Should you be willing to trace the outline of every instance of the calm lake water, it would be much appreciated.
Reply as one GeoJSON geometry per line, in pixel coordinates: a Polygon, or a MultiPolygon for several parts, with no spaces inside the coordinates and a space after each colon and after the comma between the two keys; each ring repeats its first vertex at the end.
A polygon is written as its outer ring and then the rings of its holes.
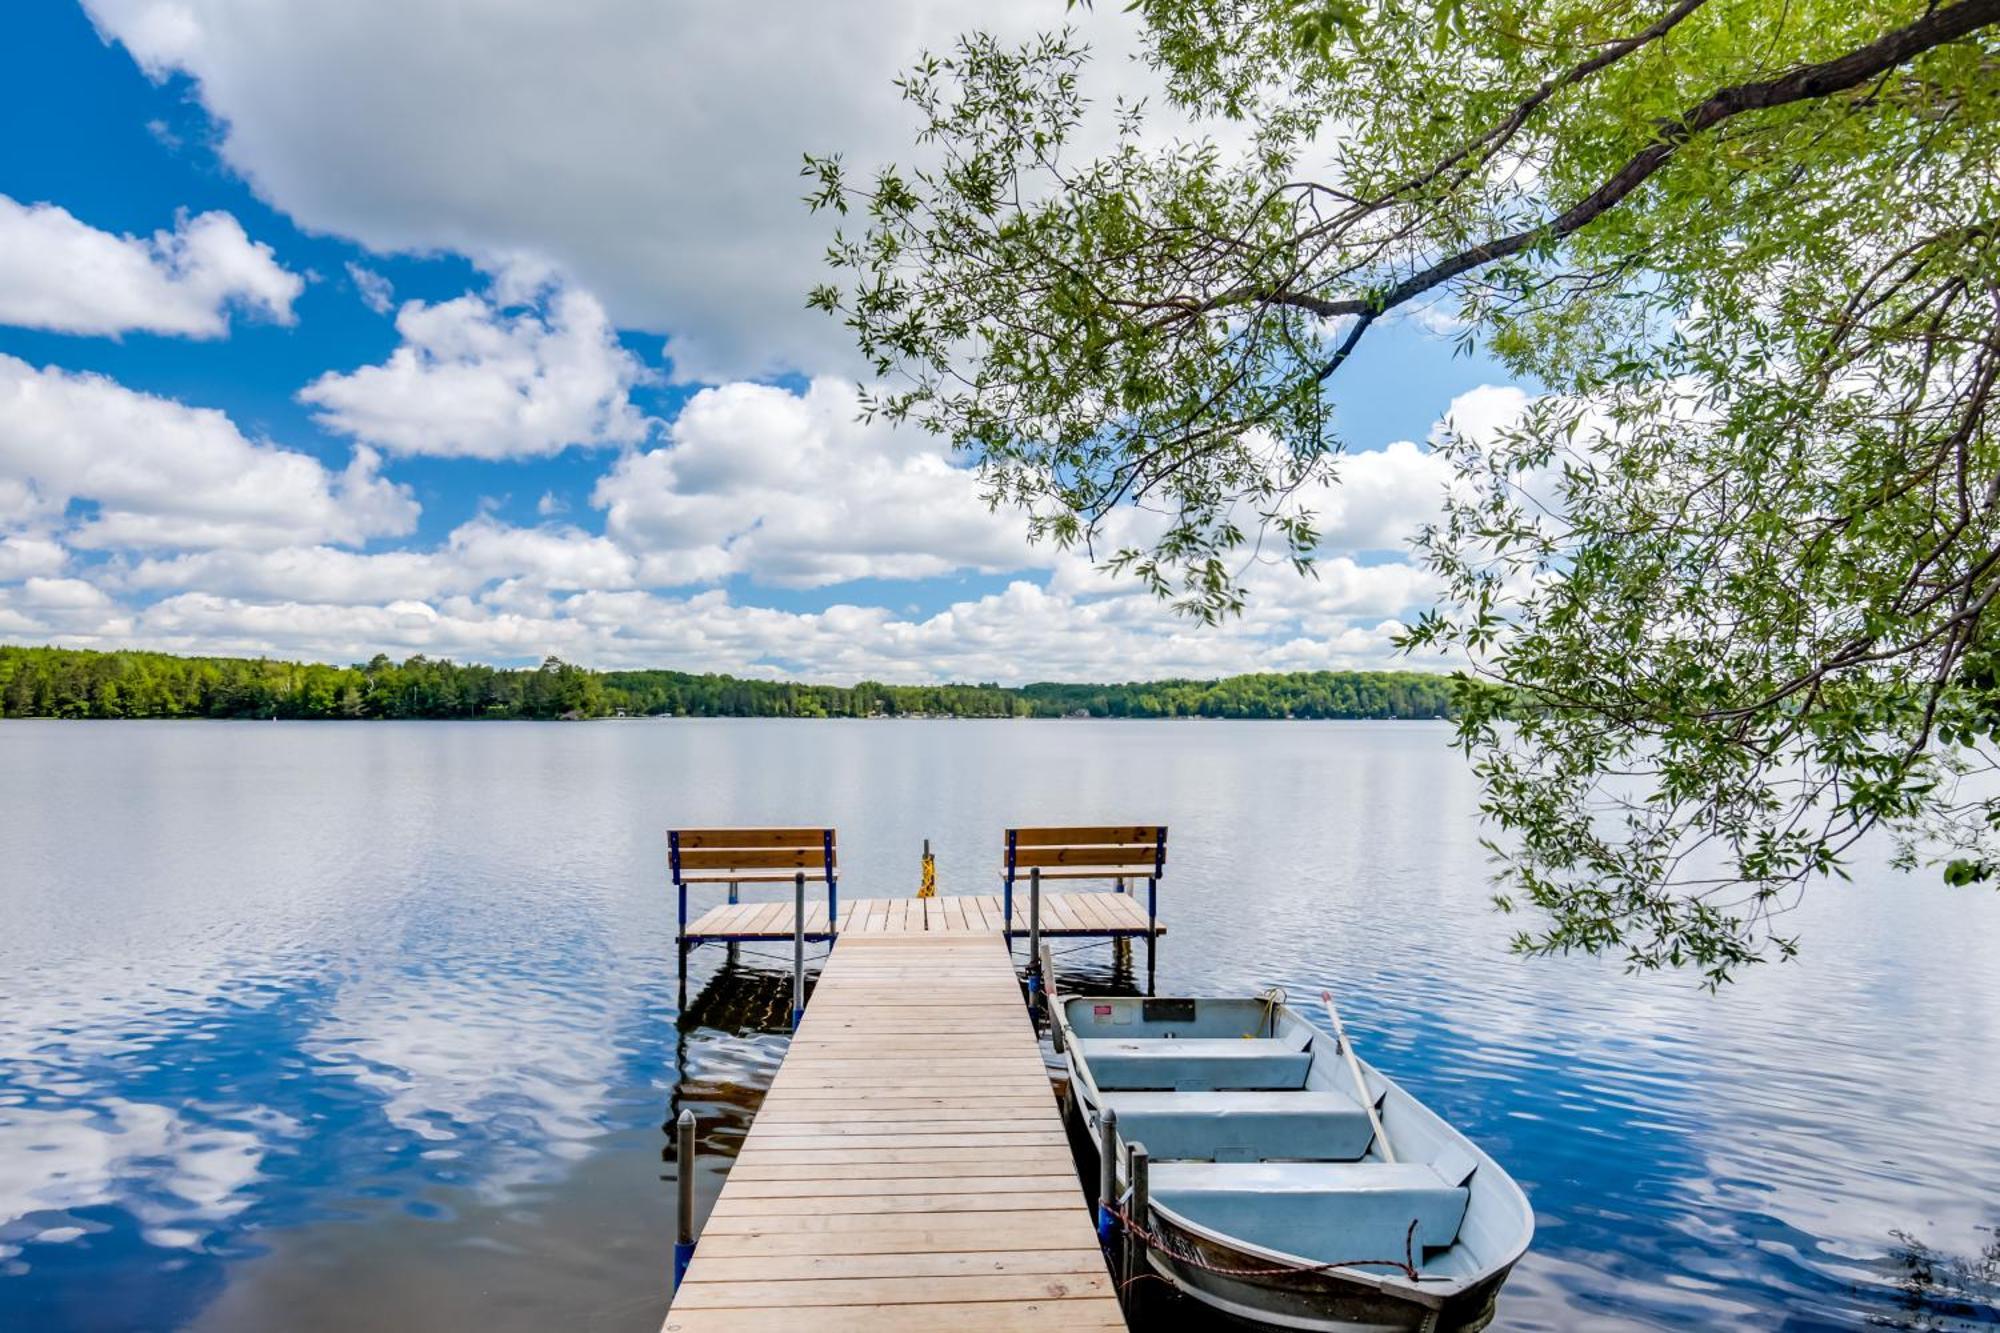
{"type": "MultiPolygon", "coordinates": [[[[0,723],[0,1328],[655,1330],[666,1307],[674,1175],[661,1125],[682,1104],[701,1114],[703,1208],[783,1052],[787,980],[780,962],[697,952],[687,1017],[679,1014],[662,830],[671,824],[837,824],[847,898],[913,892],[921,839],[932,839],[945,891],[990,891],[1006,824],[1168,822],[1172,831],[1157,982],[1162,993],[1335,988],[1361,1050],[1506,1163],[1536,1204],[1538,1240],[1503,1295],[1498,1327],[1960,1328],[2000,1323],[1980,1261],[2000,1220],[2000,896],[1870,870],[1816,891],[1794,918],[1804,960],[1757,970],[1723,994],[1581,958],[1521,961],[1503,948],[1511,924],[1489,910],[1472,783],[1441,724],[634,721],[590,724],[0,723]]],[[[1059,960],[1067,988],[1131,984],[1102,944],[1059,960]]]]}

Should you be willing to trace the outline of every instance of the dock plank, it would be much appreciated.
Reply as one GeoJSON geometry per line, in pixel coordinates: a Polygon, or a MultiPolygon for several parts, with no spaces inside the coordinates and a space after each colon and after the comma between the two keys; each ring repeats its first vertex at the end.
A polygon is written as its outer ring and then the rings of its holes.
{"type": "Polygon", "coordinates": [[[704,1267],[703,1279],[711,1282],[780,1281],[819,1278],[937,1277],[1017,1273],[1101,1275],[1106,1269],[1099,1249],[939,1252],[919,1247],[913,1250],[874,1255],[827,1255],[716,1257],[704,1267]]]}
{"type": "MultiPolygon", "coordinates": [[[[808,902],[804,919],[808,935],[840,935],[924,935],[977,938],[1000,931],[1002,922],[1000,894],[959,894],[927,899],[908,898],[851,900],[841,908],[837,923],[830,924],[824,901],[808,902]]],[[[1106,892],[1044,892],[1043,933],[1054,937],[1165,933],[1164,926],[1149,925],[1138,895],[1106,892]]],[[[785,941],[792,938],[794,907],[787,897],[713,906],[690,922],[685,935],[691,944],[717,940],[785,941]]],[[[1012,928],[1017,935],[1026,935],[1028,925],[1027,891],[1017,883],[1012,928]]]]}
{"type": "Polygon", "coordinates": [[[1098,1311],[1095,1301],[982,1302],[924,1305],[748,1308],[670,1312],[664,1333],[793,1333],[805,1327],[817,1333],[958,1333],[962,1330],[978,1330],[982,1333],[1027,1333],[1034,1330],[1062,1329],[1080,1333],[1109,1333],[1127,1328],[1114,1298],[1104,1297],[1109,1310],[1098,1311]]]}
{"type": "Polygon", "coordinates": [[[725,1282],[705,1281],[686,1284],[674,1305],[677,1310],[742,1307],[855,1306],[875,1307],[920,1304],[980,1304],[1002,1301],[1091,1299],[1110,1295],[1109,1272],[1095,1274],[999,1273],[933,1276],[901,1275],[890,1277],[824,1277],[769,1281],[725,1282]]]}

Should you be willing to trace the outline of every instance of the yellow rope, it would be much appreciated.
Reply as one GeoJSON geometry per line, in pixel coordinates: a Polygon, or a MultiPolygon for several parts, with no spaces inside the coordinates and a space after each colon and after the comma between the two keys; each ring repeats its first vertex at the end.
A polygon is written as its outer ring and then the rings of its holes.
{"type": "MultiPolygon", "coordinates": [[[[1260,999],[1264,1007],[1261,1024],[1269,1037],[1276,1037],[1276,1011],[1288,998],[1285,990],[1278,986],[1271,986],[1263,992],[1260,999]]],[[[1255,1035],[1246,1033],[1246,1039],[1255,1035]]]]}
{"type": "Polygon", "coordinates": [[[931,898],[936,896],[936,871],[934,857],[927,852],[922,859],[922,872],[921,885],[916,897],[923,898],[931,898]]]}

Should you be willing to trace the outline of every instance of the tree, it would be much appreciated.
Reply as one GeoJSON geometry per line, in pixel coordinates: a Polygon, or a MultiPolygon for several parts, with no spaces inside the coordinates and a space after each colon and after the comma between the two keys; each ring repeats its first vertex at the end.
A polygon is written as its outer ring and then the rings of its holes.
{"type": "Polygon", "coordinates": [[[845,320],[882,383],[867,409],[940,432],[974,459],[994,501],[1020,506],[1037,537],[1094,544],[1121,506],[1155,509],[1158,536],[1102,555],[1204,621],[1242,609],[1241,563],[1266,540],[1306,570],[1319,539],[1298,490],[1331,474],[1340,445],[1327,423],[1342,369],[1374,326],[1439,306],[1543,395],[1502,439],[1448,441],[1457,476],[1440,521],[1417,541],[1447,593],[1405,641],[1467,662],[1460,736],[1484,780],[1484,810],[1503,832],[1501,902],[1545,911],[1521,948],[1619,950],[1636,966],[1698,964],[1717,982],[1745,962],[1794,949],[1776,915],[1862,835],[1886,824],[1910,856],[1948,856],[1953,880],[1993,879],[2000,864],[2000,804],[1959,795],[2000,739],[2000,638],[1986,612],[2000,579],[2000,474],[1990,409],[2000,360],[2000,0],[1137,0],[1147,56],[1183,113],[1227,126],[1247,151],[1152,137],[1144,108],[1118,105],[1114,146],[1086,157],[1088,53],[1068,31],[1016,48],[976,34],[916,66],[900,85],[921,119],[921,164],[854,180],[838,157],[807,158],[812,205],[847,217],[828,252],[838,276],[809,299],[845,320]]]}

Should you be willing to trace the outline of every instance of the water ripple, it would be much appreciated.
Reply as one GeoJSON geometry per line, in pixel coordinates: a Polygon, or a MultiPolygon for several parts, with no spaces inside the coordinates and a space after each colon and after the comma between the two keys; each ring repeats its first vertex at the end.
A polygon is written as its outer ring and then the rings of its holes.
{"type": "MultiPolygon", "coordinates": [[[[1005,824],[1164,819],[1174,830],[1157,973],[1162,991],[1333,990],[1366,1053],[1508,1164],[1535,1201],[1539,1239],[1508,1287],[1496,1328],[1993,1326],[2000,1191],[2000,901],[1860,866],[1855,885],[1814,893],[1796,918],[1804,961],[1755,971],[1722,995],[1584,958],[1520,961],[1505,951],[1508,923],[1488,911],[1472,784],[1438,728],[1420,725],[671,723],[590,726],[8,724],[0,727],[0,914],[0,1325],[42,1329],[352,1327],[653,1329],[665,1306],[674,1178],[691,1165],[705,1209],[784,1055],[790,998],[783,962],[700,951],[681,1013],[659,841],[665,823],[837,822],[849,896],[909,892],[922,839],[932,839],[946,891],[987,891],[1005,824]],[[674,1162],[666,1126],[685,1107],[701,1120],[698,1160],[674,1162]]],[[[1061,958],[1066,987],[1131,992],[1143,982],[1145,958],[1098,945],[1061,958]]],[[[1169,1304],[1140,1312],[1142,1327],[1179,1327],[1189,1317],[1169,1304]]]]}

